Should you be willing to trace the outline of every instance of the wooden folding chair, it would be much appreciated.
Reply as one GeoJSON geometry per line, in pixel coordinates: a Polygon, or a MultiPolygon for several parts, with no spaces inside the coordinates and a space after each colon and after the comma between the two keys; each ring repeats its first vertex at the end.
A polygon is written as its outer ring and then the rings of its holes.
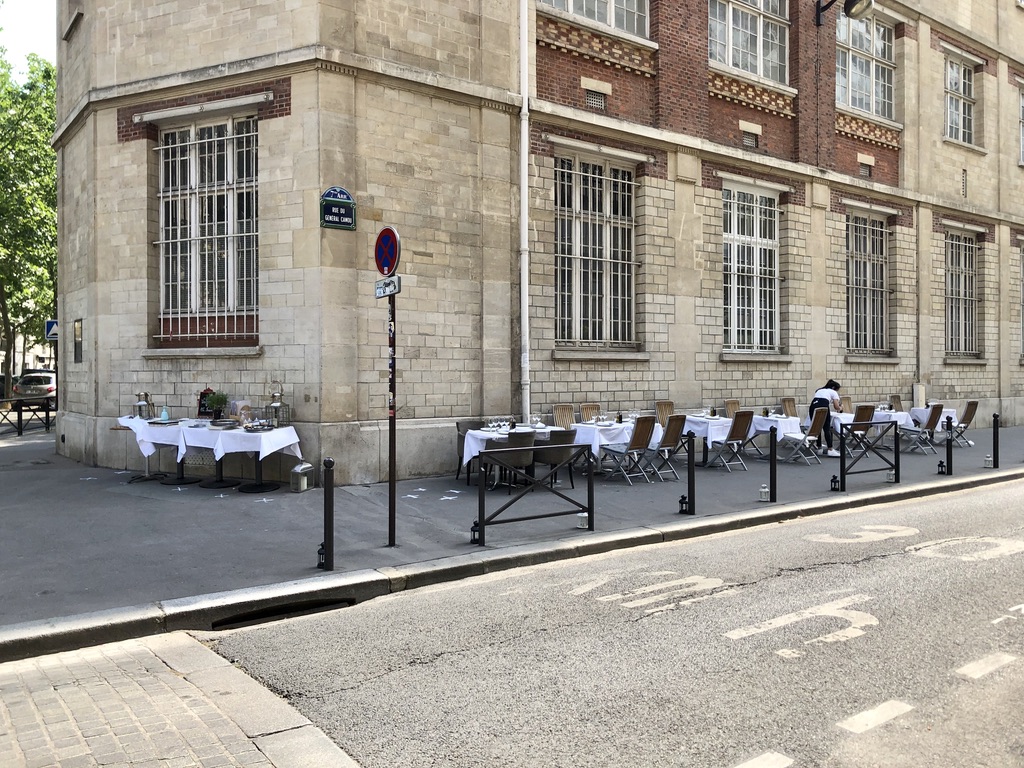
{"type": "Polygon", "coordinates": [[[904,410],[902,403],[901,396],[897,395],[890,395],[889,401],[891,407],[894,411],[901,412],[904,410]]]}
{"type": "Polygon", "coordinates": [[[659,424],[664,428],[666,427],[668,419],[674,412],[674,403],[670,400],[659,400],[655,402],[657,419],[659,424]]]}
{"type": "Polygon", "coordinates": [[[934,442],[934,433],[939,423],[943,407],[942,403],[935,403],[930,406],[930,410],[927,419],[921,425],[913,427],[901,427],[900,432],[901,437],[907,439],[910,444],[906,447],[905,452],[911,452],[918,449],[923,453],[931,452],[933,454],[937,454],[934,442]]]}
{"type": "Polygon", "coordinates": [[[739,464],[744,470],[748,470],[741,456],[743,446],[747,440],[752,423],[753,411],[745,411],[738,411],[733,419],[729,434],[723,441],[713,441],[711,445],[712,450],[718,451],[709,461],[707,466],[713,466],[716,462],[720,461],[730,473],[732,464],[739,464]]]}
{"type": "Polygon", "coordinates": [[[975,417],[978,405],[978,400],[970,400],[966,403],[964,411],[959,420],[954,426],[952,437],[954,444],[963,447],[969,447],[974,445],[973,441],[967,439],[964,435],[972,423],[975,417]]]}
{"type": "Polygon", "coordinates": [[[566,404],[555,404],[553,407],[553,421],[555,426],[564,430],[571,429],[575,421],[574,408],[573,404],[566,404]]]}
{"type": "Polygon", "coordinates": [[[622,474],[631,486],[633,477],[643,477],[648,484],[652,481],[647,472],[650,462],[648,453],[656,419],[653,414],[637,417],[629,443],[610,444],[603,446],[603,452],[614,463],[614,470],[622,474]]]}
{"type": "Polygon", "coordinates": [[[847,447],[849,457],[856,451],[863,453],[869,449],[868,433],[873,427],[875,406],[871,404],[861,404],[856,407],[850,430],[847,433],[852,441],[847,447]]]}
{"type": "Polygon", "coordinates": [[[580,423],[586,423],[596,418],[601,411],[601,407],[600,404],[594,403],[583,403],[579,405],[580,419],[580,423]]]}
{"type": "Polygon", "coordinates": [[[845,395],[840,397],[841,407],[845,413],[854,413],[854,408],[851,396],[845,395]]]}
{"type": "Polygon", "coordinates": [[[818,447],[821,433],[827,418],[832,417],[828,408],[819,408],[814,411],[810,424],[805,432],[783,434],[780,445],[791,449],[781,460],[782,463],[793,461],[804,460],[810,467],[812,458],[816,463],[821,464],[818,454],[818,447]]]}
{"type": "Polygon", "coordinates": [[[725,405],[726,417],[732,419],[740,409],[740,401],[737,399],[725,399],[725,405]]]}
{"type": "Polygon", "coordinates": [[[673,414],[668,417],[659,445],[651,450],[650,465],[660,480],[664,481],[664,474],[670,472],[678,480],[679,476],[671,460],[683,448],[682,437],[686,419],[686,414],[673,414]]]}
{"type": "Polygon", "coordinates": [[[781,403],[783,411],[783,415],[790,418],[794,418],[798,416],[796,401],[794,397],[781,397],[781,403]]]}

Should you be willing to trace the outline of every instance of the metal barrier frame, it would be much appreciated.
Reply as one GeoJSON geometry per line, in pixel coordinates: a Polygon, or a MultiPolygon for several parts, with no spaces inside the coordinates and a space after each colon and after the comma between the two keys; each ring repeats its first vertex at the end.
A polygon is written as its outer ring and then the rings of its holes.
{"type": "Polygon", "coordinates": [[[49,409],[49,398],[40,398],[34,399],[18,398],[0,400],[0,425],[5,423],[14,427],[18,436],[22,436],[26,427],[34,421],[38,421],[48,433],[55,420],[51,418],[51,413],[57,413],[49,409]],[[3,404],[9,404],[9,409],[2,409],[3,404]],[[24,415],[27,411],[28,415],[27,420],[24,415]],[[12,421],[12,413],[16,415],[12,421]]]}
{"type": "Polygon", "coordinates": [[[478,516],[471,528],[471,542],[485,547],[487,526],[560,516],[575,515],[585,511],[588,516],[588,530],[593,532],[595,528],[594,458],[589,445],[576,445],[567,459],[552,467],[540,477],[531,475],[528,468],[511,467],[500,458],[501,454],[536,451],[538,446],[515,448],[500,448],[481,451],[478,455],[478,516]],[[488,516],[486,512],[486,476],[483,470],[485,464],[506,469],[512,472],[514,480],[523,480],[525,486],[488,516]],[[571,504],[573,509],[539,514],[496,519],[503,513],[529,493],[539,488],[549,492],[571,504]],[[587,504],[582,504],[546,483],[561,468],[569,466],[585,456],[588,458],[586,470],[587,484],[587,504]]]}
{"type": "Polygon", "coordinates": [[[900,439],[898,422],[894,421],[880,422],[870,421],[868,422],[853,422],[841,425],[840,436],[840,490],[846,492],[846,475],[861,474],[893,470],[895,483],[900,483],[900,439]],[[886,466],[879,468],[850,471],[860,460],[870,454],[873,454],[882,460],[886,466]],[[884,438],[891,431],[894,438],[892,451],[893,459],[891,460],[880,451],[889,449],[881,444],[884,438]],[[857,453],[848,465],[847,461],[848,455],[847,442],[849,436],[857,453]],[[865,437],[852,437],[854,427],[865,428],[865,437]],[[870,439],[866,433],[872,428],[878,428],[878,434],[870,439]]]}

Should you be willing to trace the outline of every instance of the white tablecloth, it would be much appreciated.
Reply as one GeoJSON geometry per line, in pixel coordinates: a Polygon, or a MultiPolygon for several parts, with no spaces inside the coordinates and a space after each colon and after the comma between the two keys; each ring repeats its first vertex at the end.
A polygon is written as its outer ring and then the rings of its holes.
{"type": "MultiPolygon", "coordinates": [[[[463,452],[463,466],[468,465],[485,447],[487,440],[496,440],[503,441],[507,440],[507,432],[497,432],[481,429],[468,431],[465,437],[463,452]]],[[[527,432],[532,431],[536,433],[535,443],[539,443],[543,448],[543,441],[547,440],[553,427],[547,426],[543,428],[517,427],[517,432],[527,432]]]]}
{"type": "Polygon", "coordinates": [[[268,455],[279,450],[301,458],[298,435],[292,426],[281,427],[265,432],[247,432],[243,429],[214,430],[203,427],[182,426],[178,424],[155,425],[136,417],[119,417],[118,424],[132,428],[143,456],[150,456],[156,451],[159,444],[177,446],[177,461],[183,459],[189,447],[212,449],[216,459],[221,460],[226,453],[242,452],[257,454],[261,461],[268,455]]]}
{"type": "MultiPolygon", "coordinates": [[[[910,409],[910,416],[922,425],[926,422],[930,413],[930,408],[915,408],[910,409]]],[[[945,426],[947,417],[952,417],[954,427],[958,424],[956,410],[953,408],[943,408],[939,422],[939,429],[945,429],[945,426]]]]}
{"type": "MultiPolygon", "coordinates": [[[[914,426],[911,415],[902,411],[893,411],[875,410],[872,417],[872,423],[879,424],[883,424],[894,421],[901,427],[914,426]]],[[[851,413],[834,413],[832,417],[833,430],[838,434],[841,430],[841,424],[849,424],[853,422],[855,414],[851,413]]]]}
{"type": "MultiPolygon", "coordinates": [[[[785,434],[798,434],[801,432],[800,425],[800,419],[797,417],[771,416],[766,417],[759,415],[755,415],[752,424],[753,434],[765,434],[770,432],[771,427],[776,427],[778,431],[776,437],[777,442],[781,442],[785,434]]],[[[688,424],[690,417],[687,417],[688,424]]]]}
{"type": "MultiPolygon", "coordinates": [[[[589,444],[595,456],[600,456],[601,448],[606,445],[629,443],[632,437],[634,426],[634,422],[626,420],[621,423],[614,422],[608,425],[600,425],[592,423],[579,423],[572,425],[576,430],[576,444],[589,444]]],[[[663,429],[660,424],[655,421],[649,448],[656,449],[660,443],[663,433],[663,429]]]]}
{"type": "Polygon", "coordinates": [[[683,428],[684,435],[689,432],[693,432],[696,438],[704,438],[707,443],[720,442],[727,438],[732,426],[732,420],[724,417],[710,417],[695,415],[688,415],[683,428]]]}

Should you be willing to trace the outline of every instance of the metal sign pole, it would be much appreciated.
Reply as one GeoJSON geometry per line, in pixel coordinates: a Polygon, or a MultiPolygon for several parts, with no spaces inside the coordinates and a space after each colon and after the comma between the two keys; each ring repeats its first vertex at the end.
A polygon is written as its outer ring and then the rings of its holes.
{"type": "Polygon", "coordinates": [[[396,334],[395,330],[396,320],[396,294],[389,295],[388,312],[389,366],[389,401],[388,405],[389,415],[389,541],[388,546],[392,547],[396,546],[396,432],[396,334]]]}

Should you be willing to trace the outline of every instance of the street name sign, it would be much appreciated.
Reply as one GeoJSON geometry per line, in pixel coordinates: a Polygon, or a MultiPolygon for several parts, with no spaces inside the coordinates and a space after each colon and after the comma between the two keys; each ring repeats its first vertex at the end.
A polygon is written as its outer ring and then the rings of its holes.
{"type": "Polygon", "coordinates": [[[348,191],[340,187],[331,187],[321,195],[320,204],[321,220],[320,224],[322,228],[328,228],[350,230],[356,230],[356,203],[348,191]]]}

